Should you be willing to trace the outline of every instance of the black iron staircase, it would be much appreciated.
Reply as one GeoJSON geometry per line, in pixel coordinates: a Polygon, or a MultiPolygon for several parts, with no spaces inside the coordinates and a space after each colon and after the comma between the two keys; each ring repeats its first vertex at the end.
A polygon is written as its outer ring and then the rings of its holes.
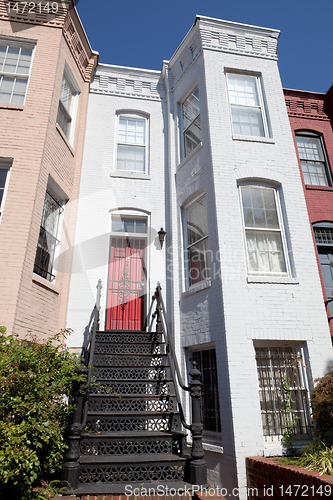
{"type": "MultiPolygon", "coordinates": [[[[98,316],[95,322],[91,338],[89,369],[80,366],[81,371],[88,374],[87,384],[81,384],[69,441],[69,447],[63,467],[63,478],[69,486],[67,493],[74,492],[78,495],[106,493],[112,494],[132,494],[135,489],[164,487],[180,489],[190,480],[197,483],[197,475],[193,471],[194,462],[205,468],[202,447],[193,434],[193,441],[196,448],[192,456],[186,455],[186,448],[184,427],[193,429],[185,423],[179,398],[176,378],[175,365],[170,352],[170,342],[162,327],[161,308],[156,310],[157,322],[156,332],[131,331],[98,331],[98,316]]],[[[199,433],[201,438],[202,428],[194,423],[194,434],[199,433]]],[[[192,388],[194,392],[201,386],[197,379],[192,388]]],[[[205,471],[199,478],[201,483],[205,483],[205,471]]]]}

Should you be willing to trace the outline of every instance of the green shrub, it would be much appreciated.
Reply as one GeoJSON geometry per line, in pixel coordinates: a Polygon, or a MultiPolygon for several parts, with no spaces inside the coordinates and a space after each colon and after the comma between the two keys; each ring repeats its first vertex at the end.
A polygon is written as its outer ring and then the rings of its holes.
{"type": "Polygon", "coordinates": [[[311,395],[312,405],[312,418],[315,425],[314,429],[317,436],[329,443],[332,441],[333,431],[333,367],[329,367],[328,373],[323,377],[316,380],[317,384],[311,395]]]}
{"type": "Polygon", "coordinates": [[[302,455],[299,460],[299,465],[308,469],[317,471],[321,474],[333,475],[333,447],[328,447],[322,442],[318,442],[314,444],[307,447],[302,451],[302,455]]]}
{"type": "Polygon", "coordinates": [[[74,370],[78,363],[78,359],[60,346],[60,342],[63,332],[39,343],[35,337],[29,337],[29,340],[22,340],[12,335],[6,336],[4,327],[0,327],[0,498],[26,499],[31,498],[32,487],[37,484],[42,477],[46,478],[53,474],[60,468],[66,447],[64,437],[72,408],[68,405],[66,395],[70,396],[74,381],[80,380],[74,370]]]}

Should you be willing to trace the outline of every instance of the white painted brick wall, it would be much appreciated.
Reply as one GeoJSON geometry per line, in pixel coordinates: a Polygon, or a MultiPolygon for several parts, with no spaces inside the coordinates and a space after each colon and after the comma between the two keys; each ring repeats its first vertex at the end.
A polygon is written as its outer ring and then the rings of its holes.
{"type": "Polygon", "coordinates": [[[76,236],[73,274],[71,284],[68,323],[75,331],[69,343],[79,346],[93,307],[97,280],[103,279],[102,307],[106,307],[106,297],[111,210],[119,207],[145,210],[151,214],[151,226],[158,231],[161,226],[167,228],[167,241],[162,251],[155,239],[149,247],[149,298],[158,280],[162,283],[176,337],[176,346],[185,375],[184,347],[215,343],[217,359],[223,454],[209,454],[210,477],[214,484],[228,488],[241,487],[240,500],[246,499],[245,457],[262,453],[265,445],[262,431],[254,346],[256,340],[306,343],[313,378],[322,376],[332,360],[330,338],[305,202],[276,60],[277,32],[205,19],[197,21],[170,62],[163,64],[162,74],[100,65],[92,86],[89,107],[76,236]],[[256,178],[280,185],[284,221],[288,238],[293,280],[288,283],[247,283],[244,241],[237,181],[246,178],[256,178]],[[270,143],[233,140],[225,77],[226,68],[261,75],[272,135],[270,143]],[[209,238],[209,247],[213,254],[211,286],[191,294],[185,293],[181,213],[181,206],[198,190],[206,191],[209,238]],[[150,114],[150,180],[109,177],[114,167],[116,110],[140,111],[150,114]],[[179,123],[180,104],[196,81],[199,88],[202,136],[202,146],[181,163],[179,149],[179,123]],[[165,255],[168,248],[172,266],[171,276],[166,273],[165,255]],[[161,78],[165,78],[166,93],[161,78]]]}

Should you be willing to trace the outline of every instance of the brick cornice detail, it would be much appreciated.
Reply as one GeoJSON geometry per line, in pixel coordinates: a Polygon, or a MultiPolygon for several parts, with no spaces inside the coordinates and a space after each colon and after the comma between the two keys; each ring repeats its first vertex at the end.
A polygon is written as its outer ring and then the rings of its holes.
{"type": "Polygon", "coordinates": [[[319,120],[326,121],[330,121],[330,117],[326,106],[324,100],[304,98],[305,99],[299,98],[301,97],[293,98],[285,97],[285,99],[287,110],[289,116],[298,117],[304,117],[319,120]]]}
{"type": "Polygon", "coordinates": [[[47,14],[40,13],[36,13],[31,16],[27,13],[22,14],[12,11],[9,16],[6,8],[5,1],[0,3],[0,20],[3,20],[11,22],[20,22],[25,24],[42,25],[49,26],[57,28],[62,28],[64,23],[65,18],[67,13],[67,6],[58,3],[58,7],[60,14],[54,19],[46,22],[47,14]]]}
{"type": "Polygon", "coordinates": [[[82,44],[78,33],[69,13],[67,13],[67,16],[64,22],[63,27],[63,34],[75,61],[80,71],[85,82],[90,82],[92,73],[94,69],[96,62],[94,57],[90,58],[84,49],[82,44]]]}

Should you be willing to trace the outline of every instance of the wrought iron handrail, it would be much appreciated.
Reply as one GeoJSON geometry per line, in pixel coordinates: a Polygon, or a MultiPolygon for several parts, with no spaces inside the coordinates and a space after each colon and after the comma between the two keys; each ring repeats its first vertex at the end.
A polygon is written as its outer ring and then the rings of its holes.
{"type": "Polygon", "coordinates": [[[193,369],[188,373],[192,378],[187,387],[183,382],[175,350],[172,334],[167,320],[166,311],[161,291],[162,288],[158,282],[153,298],[156,302],[156,309],[153,315],[156,319],[156,333],[161,333],[164,337],[168,350],[168,357],[173,379],[176,383],[176,375],[180,387],[184,390],[189,392],[192,400],[192,413],[191,426],[186,423],[177,384],[175,383],[175,390],[181,418],[183,426],[191,431],[192,437],[192,445],[189,478],[190,483],[203,486],[207,485],[207,470],[202,443],[202,439],[203,427],[201,415],[201,388],[202,384],[200,380],[201,373],[197,368],[197,363],[192,360],[193,369]]]}
{"type": "Polygon", "coordinates": [[[80,455],[80,443],[82,432],[86,425],[88,408],[88,395],[92,377],[93,365],[93,359],[95,347],[95,341],[96,333],[99,328],[100,304],[102,284],[100,279],[97,285],[97,290],[96,303],[94,308],[93,321],[93,325],[86,349],[83,349],[82,356],[81,366],[77,367],[75,371],[79,374],[86,375],[87,377],[86,381],[80,383],[76,391],[75,398],[75,408],[73,413],[73,417],[68,438],[68,448],[65,454],[65,461],[62,468],[62,479],[67,487],[69,484],[71,488],[76,489],[78,485],[80,470],[80,465],[77,461],[80,455]],[[85,353],[89,349],[89,359],[86,364],[85,353]]]}
{"type": "MultiPolygon", "coordinates": [[[[101,279],[99,279],[96,288],[97,288],[96,301],[94,309],[94,317],[92,330],[90,338],[89,359],[88,364],[88,368],[87,381],[85,387],[86,394],[88,394],[91,383],[93,368],[93,360],[95,349],[95,345],[96,333],[99,329],[100,312],[101,292],[102,287],[102,283],[101,279]]],[[[82,428],[84,428],[86,424],[87,420],[87,415],[88,409],[87,398],[86,396],[84,403],[84,407],[82,423],[82,428]]]]}

